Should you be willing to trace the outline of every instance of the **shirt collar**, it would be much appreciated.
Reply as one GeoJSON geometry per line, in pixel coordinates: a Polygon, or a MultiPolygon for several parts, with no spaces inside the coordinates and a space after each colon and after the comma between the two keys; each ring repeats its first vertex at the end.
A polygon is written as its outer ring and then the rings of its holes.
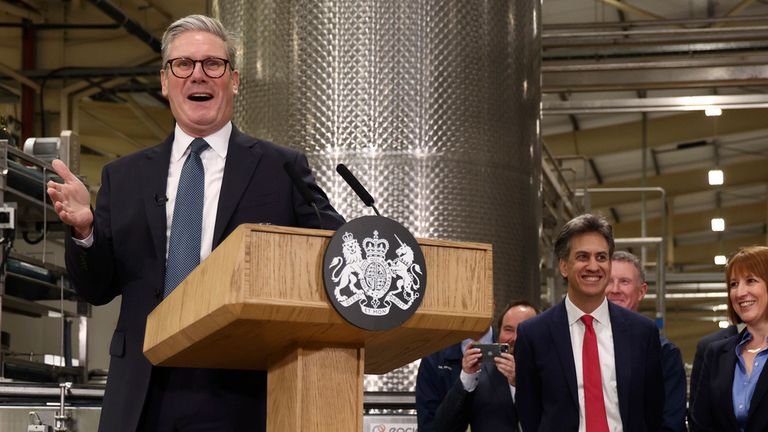
{"type": "Polygon", "coordinates": [[[753,337],[749,331],[745,331],[740,338],[740,340],[737,344],[736,349],[737,353],[740,352],[740,347],[746,344],[750,341],[751,341],[753,337]]]}
{"type": "MultiPolygon", "coordinates": [[[[737,352],[739,348],[740,347],[747,344],[747,343],[753,339],[753,336],[748,330],[743,332],[741,336],[737,345],[737,352]]],[[[768,338],[764,341],[764,343],[768,343],[768,338]]]]}
{"type": "MultiPolygon", "coordinates": [[[[735,353],[738,359],[737,365],[746,374],[746,370],[744,365],[743,354],[742,349],[745,349],[747,344],[754,338],[749,331],[745,331],[739,338],[739,342],[737,344],[735,348],[735,353]]],[[[756,356],[764,357],[768,354],[768,350],[764,350],[756,352],[756,356]]]]}
{"type": "MultiPolygon", "coordinates": [[[[202,137],[217,154],[222,158],[226,158],[229,140],[232,130],[232,121],[225,124],[221,129],[208,136],[202,137]]],[[[171,160],[179,160],[184,157],[192,141],[195,137],[189,135],[182,130],[177,123],[174,132],[174,138],[171,156],[171,160]]]]}
{"type": "MultiPolygon", "coordinates": [[[[586,313],[578,308],[570,299],[566,294],[565,304],[569,326],[572,325],[581,319],[586,313]]],[[[608,307],[607,298],[604,298],[601,304],[590,314],[598,323],[605,324],[609,322],[610,316],[608,307]]]]}

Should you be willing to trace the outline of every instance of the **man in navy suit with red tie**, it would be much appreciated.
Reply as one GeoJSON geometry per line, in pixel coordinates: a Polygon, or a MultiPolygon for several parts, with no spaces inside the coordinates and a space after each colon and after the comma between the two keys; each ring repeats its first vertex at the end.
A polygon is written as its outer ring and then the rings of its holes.
{"type": "Polygon", "coordinates": [[[236,39],[217,20],[197,14],[174,21],[163,36],[161,80],[163,94],[168,98],[176,123],[175,129],[162,144],[116,160],[104,168],[94,211],[89,206],[91,197],[83,185],[59,160],[52,164],[65,183],[50,182],[47,190],[62,221],[71,227],[71,236],[66,239],[66,264],[77,293],[92,304],[103,305],[122,295],[120,314],[110,347],[111,359],[99,430],[103,432],[166,431],[265,431],[266,406],[266,372],[260,371],[153,367],[142,353],[146,317],[179,282],[241,223],[266,223],[288,226],[338,228],[343,222],[315,182],[304,154],[244,135],[232,125],[233,102],[241,80],[235,66],[236,39]],[[318,220],[314,209],[306,204],[283,169],[285,163],[293,164],[313,194],[323,221],[318,220]]]}
{"type": "Polygon", "coordinates": [[[604,218],[586,214],[576,217],[564,225],[555,243],[555,254],[559,261],[559,271],[568,284],[567,296],[562,302],[520,324],[514,352],[517,378],[516,399],[518,415],[523,431],[635,432],[660,430],[664,401],[664,393],[661,369],[659,333],[652,321],[636,313],[612,304],[606,300],[604,293],[611,273],[611,258],[614,248],[612,228],[604,218]]]}

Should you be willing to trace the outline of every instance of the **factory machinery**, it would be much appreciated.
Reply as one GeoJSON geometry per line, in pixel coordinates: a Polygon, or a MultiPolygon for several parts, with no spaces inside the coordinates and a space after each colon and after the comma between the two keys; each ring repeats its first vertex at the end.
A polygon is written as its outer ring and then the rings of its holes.
{"type": "Polygon", "coordinates": [[[0,138],[0,260],[0,431],[15,432],[96,431],[104,389],[103,376],[89,378],[87,356],[89,305],[79,299],[69,284],[65,269],[54,262],[62,262],[64,230],[46,194],[46,181],[57,178],[50,164],[55,157],[64,161],[75,174],[79,172],[79,143],[72,131],[64,131],[59,137],[27,139],[22,150],[0,138]]]}

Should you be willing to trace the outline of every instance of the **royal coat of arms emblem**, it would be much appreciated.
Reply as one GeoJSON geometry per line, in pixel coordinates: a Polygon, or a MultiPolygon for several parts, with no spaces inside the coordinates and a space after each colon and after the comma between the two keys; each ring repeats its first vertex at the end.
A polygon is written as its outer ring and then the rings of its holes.
{"type": "Polygon", "coordinates": [[[355,230],[348,227],[353,221],[338,230],[336,237],[341,236],[341,255],[326,254],[325,262],[326,289],[340,313],[353,323],[364,328],[368,328],[349,319],[347,308],[357,308],[359,312],[368,317],[387,317],[394,311],[413,312],[420,302],[423,294],[426,275],[423,256],[417,242],[407,230],[395,222],[382,217],[370,216],[359,219],[372,219],[380,223],[384,221],[390,222],[378,228],[373,224],[365,223],[369,230],[367,236],[365,228],[355,230]],[[355,236],[362,231],[364,236],[361,243],[355,236]],[[393,230],[389,223],[396,224],[402,231],[393,230]]]}

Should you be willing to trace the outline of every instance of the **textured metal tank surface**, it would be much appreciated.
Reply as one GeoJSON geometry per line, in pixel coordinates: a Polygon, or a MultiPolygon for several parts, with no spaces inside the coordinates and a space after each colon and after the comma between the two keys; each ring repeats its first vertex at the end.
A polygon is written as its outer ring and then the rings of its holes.
{"type": "Polygon", "coordinates": [[[213,2],[213,12],[241,38],[238,62],[242,82],[235,106],[235,123],[247,133],[307,152],[319,182],[339,211],[349,219],[370,213],[334,171],[336,164],[345,163],[374,196],[381,214],[401,222],[418,237],[493,243],[494,251],[494,277],[496,310],[515,297],[539,302],[538,239],[541,214],[539,121],[540,113],[540,1],[395,0],[242,0],[213,2]]]}

